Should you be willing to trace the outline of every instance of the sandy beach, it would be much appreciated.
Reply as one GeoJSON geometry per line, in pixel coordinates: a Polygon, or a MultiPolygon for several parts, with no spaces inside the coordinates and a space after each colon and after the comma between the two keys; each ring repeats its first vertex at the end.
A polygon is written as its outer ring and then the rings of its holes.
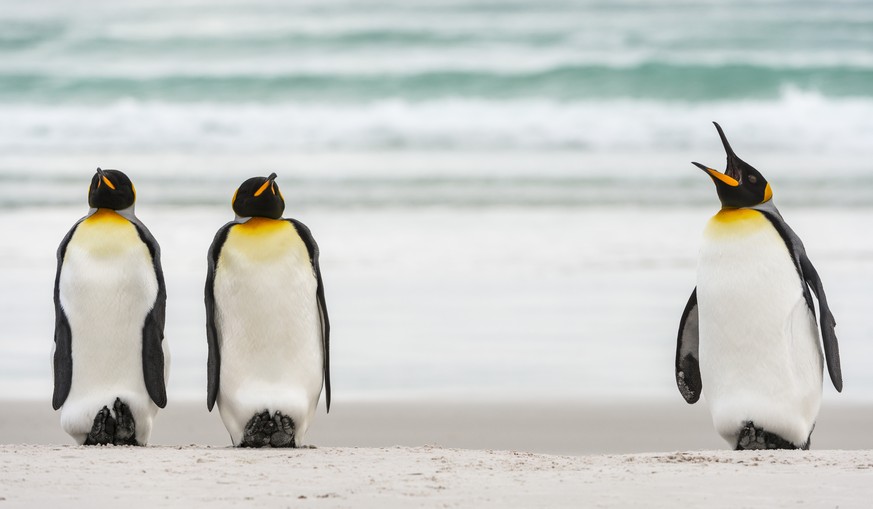
{"type": "Polygon", "coordinates": [[[712,1],[366,0],[224,0],[220,2],[80,0],[72,10],[68,2],[2,2],[0,22],[0,508],[351,507],[865,508],[873,506],[873,315],[873,162],[870,139],[873,134],[873,2],[712,1]],[[678,320],[695,285],[702,230],[720,205],[712,183],[690,161],[722,169],[725,153],[711,122],[720,122],[738,155],[766,176],[781,214],[801,238],[825,288],[837,325],[845,389],[840,395],[826,379],[811,451],[733,452],[714,430],[705,401],[687,406],[676,389],[674,369],[678,320]],[[217,230],[234,216],[231,196],[245,178],[276,172],[286,203],[284,215],[305,222],[317,240],[330,318],[331,414],[319,409],[301,449],[234,450],[218,413],[206,412],[205,280],[208,248],[217,230]],[[168,406],[158,414],[148,447],[78,447],[63,431],[49,400],[52,392],[53,291],[58,243],[88,208],[85,191],[96,167],[121,169],[136,183],[136,215],[159,241],[168,298],[164,337],[169,350],[168,406]]]}
{"type": "Polygon", "coordinates": [[[319,414],[307,440],[315,449],[283,450],[232,450],[218,415],[210,415],[199,402],[173,402],[159,415],[151,445],[144,448],[78,448],[61,430],[48,402],[1,402],[0,407],[0,484],[1,507],[30,507],[57,504],[70,507],[174,507],[179,505],[317,507],[674,507],[678,504],[695,507],[867,507],[873,491],[873,438],[867,432],[873,424],[873,414],[866,405],[837,405],[823,408],[813,440],[813,451],[732,452],[712,430],[706,406],[664,401],[614,404],[576,401],[529,403],[362,401],[336,403],[330,415],[319,414]]]}
{"type": "Polygon", "coordinates": [[[0,446],[0,474],[4,480],[0,502],[5,507],[45,507],[57,504],[67,507],[163,507],[194,506],[225,507],[250,506],[295,507],[665,507],[869,507],[873,452],[843,451],[738,453],[722,451],[628,455],[562,456],[505,451],[448,449],[434,446],[381,448],[328,448],[289,450],[239,450],[196,447],[105,448],[87,449],[64,446],[0,446]]]}

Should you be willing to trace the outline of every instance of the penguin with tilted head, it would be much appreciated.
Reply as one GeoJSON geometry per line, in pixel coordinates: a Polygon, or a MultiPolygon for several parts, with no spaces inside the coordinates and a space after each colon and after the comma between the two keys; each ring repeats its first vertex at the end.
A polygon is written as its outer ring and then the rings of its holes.
{"type": "Polygon", "coordinates": [[[324,387],[328,412],[330,407],[329,344],[330,328],[319,261],[319,249],[308,228],[297,220],[281,218],[286,204],[272,173],[269,177],[254,177],[243,182],[231,200],[236,219],[219,229],[209,250],[205,297],[207,316],[208,362],[208,385],[207,404],[210,412],[217,401],[222,419],[234,445],[240,447],[296,447],[301,445],[324,387]]]}
{"type": "Polygon", "coordinates": [[[736,156],[720,126],[715,123],[727,156],[727,170],[723,173],[695,162],[714,182],[722,207],[706,226],[699,259],[697,284],[681,317],[676,355],[675,372],[679,390],[688,403],[695,403],[704,391],[717,432],[736,449],[807,449],[819,410],[822,392],[822,352],[811,291],[818,299],[821,337],[831,381],[839,392],[843,387],[835,325],[820,278],[808,257],[800,239],[785,222],[774,204],[771,186],[757,170],[736,156]]]}
{"type": "Polygon", "coordinates": [[[98,169],[91,182],[88,199],[91,208],[88,214],[77,222],[64,238],[58,249],[54,299],[56,318],[53,360],[54,382],[53,407],[61,410],[62,428],[81,445],[146,445],[151,432],[152,422],[158,410],[166,405],[166,384],[168,355],[163,337],[166,295],[158,244],[147,228],[134,216],[135,187],[122,171],[98,169]]]}

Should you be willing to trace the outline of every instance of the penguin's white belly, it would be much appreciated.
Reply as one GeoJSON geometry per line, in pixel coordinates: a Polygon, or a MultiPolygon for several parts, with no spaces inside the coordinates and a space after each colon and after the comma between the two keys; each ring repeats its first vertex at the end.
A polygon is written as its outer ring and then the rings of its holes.
{"type": "Polygon", "coordinates": [[[278,411],[292,419],[295,425],[295,441],[300,446],[316,407],[323,383],[323,357],[321,339],[321,322],[316,296],[317,284],[306,246],[289,222],[257,219],[232,227],[221,250],[216,269],[214,284],[215,307],[220,349],[220,386],[217,401],[221,415],[235,446],[240,442],[245,425],[257,413],[267,410],[271,415],[278,411]]]}
{"type": "Polygon", "coordinates": [[[136,439],[141,444],[147,443],[153,418],[157,409],[148,394],[143,377],[142,332],[145,317],[154,305],[158,290],[158,284],[151,255],[132,224],[113,212],[99,211],[80,224],[67,246],[61,270],[59,284],[60,302],[69,323],[72,335],[72,376],[70,392],[63,406],[61,416],[62,427],[80,443],[84,442],[97,412],[105,406],[111,410],[116,397],[128,404],[136,423],[136,439]]]}
{"type": "Polygon", "coordinates": [[[805,300],[799,275],[783,240],[767,219],[757,211],[742,209],[736,211],[722,211],[710,221],[706,229],[699,262],[697,291],[700,334],[699,355],[703,392],[710,407],[715,427],[722,437],[734,445],[745,420],[798,445],[807,442],[820,407],[822,384],[822,359],[816,322],[805,300]]]}

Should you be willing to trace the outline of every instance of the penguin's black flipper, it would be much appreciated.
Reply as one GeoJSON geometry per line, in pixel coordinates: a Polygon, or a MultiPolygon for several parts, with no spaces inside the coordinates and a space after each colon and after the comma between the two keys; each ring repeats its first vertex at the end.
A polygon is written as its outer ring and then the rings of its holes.
{"type": "Polygon", "coordinates": [[[319,249],[317,244],[311,234],[309,228],[302,223],[294,219],[288,219],[292,224],[307,247],[312,265],[317,282],[317,298],[322,325],[323,369],[325,382],[326,408],[329,413],[331,398],[330,372],[329,355],[330,323],[326,303],[323,282],[319,264],[319,249]]]}
{"type": "Polygon", "coordinates": [[[208,347],[207,372],[207,410],[212,411],[218,395],[220,375],[220,353],[218,343],[218,332],[215,320],[215,309],[214,286],[215,272],[221,249],[226,240],[230,229],[237,222],[229,222],[218,230],[208,252],[208,266],[205,290],[206,323],[208,347]]]}
{"type": "Polygon", "coordinates": [[[53,366],[54,388],[52,402],[53,407],[56,411],[63,405],[71,389],[72,377],[72,337],[70,325],[60,302],[60,291],[59,287],[61,271],[67,247],[74,233],[79,225],[85,218],[81,218],[71,229],[63,239],[57,251],[57,268],[54,286],[54,301],[56,321],[54,334],[55,348],[53,358],[53,366]]]}
{"type": "Polygon", "coordinates": [[[807,256],[804,245],[797,234],[788,226],[772,202],[772,200],[752,208],[761,212],[771,223],[783,239],[790,254],[800,277],[802,289],[810,311],[815,315],[815,309],[810,291],[811,288],[819,302],[820,327],[826,362],[831,380],[837,391],[842,392],[842,379],[838,343],[835,333],[835,320],[829,308],[821,280],[816,270],[807,256]]]}
{"type": "Polygon", "coordinates": [[[699,399],[702,391],[702,382],[699,367],[699,356],[698,352],[699,340],[699,326],[696,287],[690,297],[681,318],[677,341],[675,368],[676,379],[678,388],[684,399],[690,404],[696,403],[699,399]]]}
{"type": "Polygon", "coordinates": [[[800,257],[800,263],[805,281],[812,289],[818,299],[820,312],[820,325],[825,356],[829,374],[833,384],[839,393],[842,389],[842,382],[841,367],[838,343],[835,333],[835,320],[830,310],[820,277],[804,251],[800,257]]]}
{"type": "Polygon", "coordinates": [[[134,218],[130,221],[136,228],[140,238],[146,245],[151,255],[158,285],[158,291],[152,308],[146,316],[143,326],[142,335],[142,360],[144,383],[151,398],[158,407],[165,408],[167,401],[165,378],[165,362],[162,343],[164,338],[166,300],[167,296],[160,256],[160,246],[147,228],[140,222],[134,218]]]}

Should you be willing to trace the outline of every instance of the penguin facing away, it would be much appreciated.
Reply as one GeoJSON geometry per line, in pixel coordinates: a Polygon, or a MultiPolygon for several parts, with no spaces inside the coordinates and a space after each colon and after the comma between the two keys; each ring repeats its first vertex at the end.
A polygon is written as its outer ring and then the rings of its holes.
{"type": "Polygon", "coordinates": [[[61,426],[79,445],[146,445],[157,410],[166,406],[166,385],[169,355],[163,340],[166,294],[158,244],[147,228],[134,216],[135,187],[122,171],[98,169],[91,182],[88,199],[91,209],[66,235],[58,248],[54,298],[56,318],[53,359],[54,392],[53,409],[61,409],[61,426]]]}
{"type": "Polygon", "coordinates": [[[297,220],[281,218],[286,204],[272,173],[269,177],[253,177],[242,183],[231,201],[236,218],[219,229],[209,250],[205,298],[207,316],[208,362],[208,382],[207,405],[211,412],[216,402],[234,447],[296,447],[301,446],[324,386],[327,411],[330,407],[329,341],[330,327],[319,263],[319,249],[308,228],[297,220]]]}
{"type": "Polygon", "coordinates": [[[736,156],[720,126],[715,124],[727,155],[727,170],[723,173],[698,163],[692,163],[708,174],[715,184],[723,208],[706,225],[698,266],[698,283],[683,312],[678,333],[675,372],[679,391],[688,403],[694,404],[705,390],[715,428],[722,437],[738,450],[771,448],[808,449],[822,396],[822,353],[811,290],[818,300],[821,337],[830,378],[837,391],[842,391],[842,379],[835,325],[819,275],[809,259],[801,240],[785,222],[773,203],[771,187],[760,172],[736,156]]]}

